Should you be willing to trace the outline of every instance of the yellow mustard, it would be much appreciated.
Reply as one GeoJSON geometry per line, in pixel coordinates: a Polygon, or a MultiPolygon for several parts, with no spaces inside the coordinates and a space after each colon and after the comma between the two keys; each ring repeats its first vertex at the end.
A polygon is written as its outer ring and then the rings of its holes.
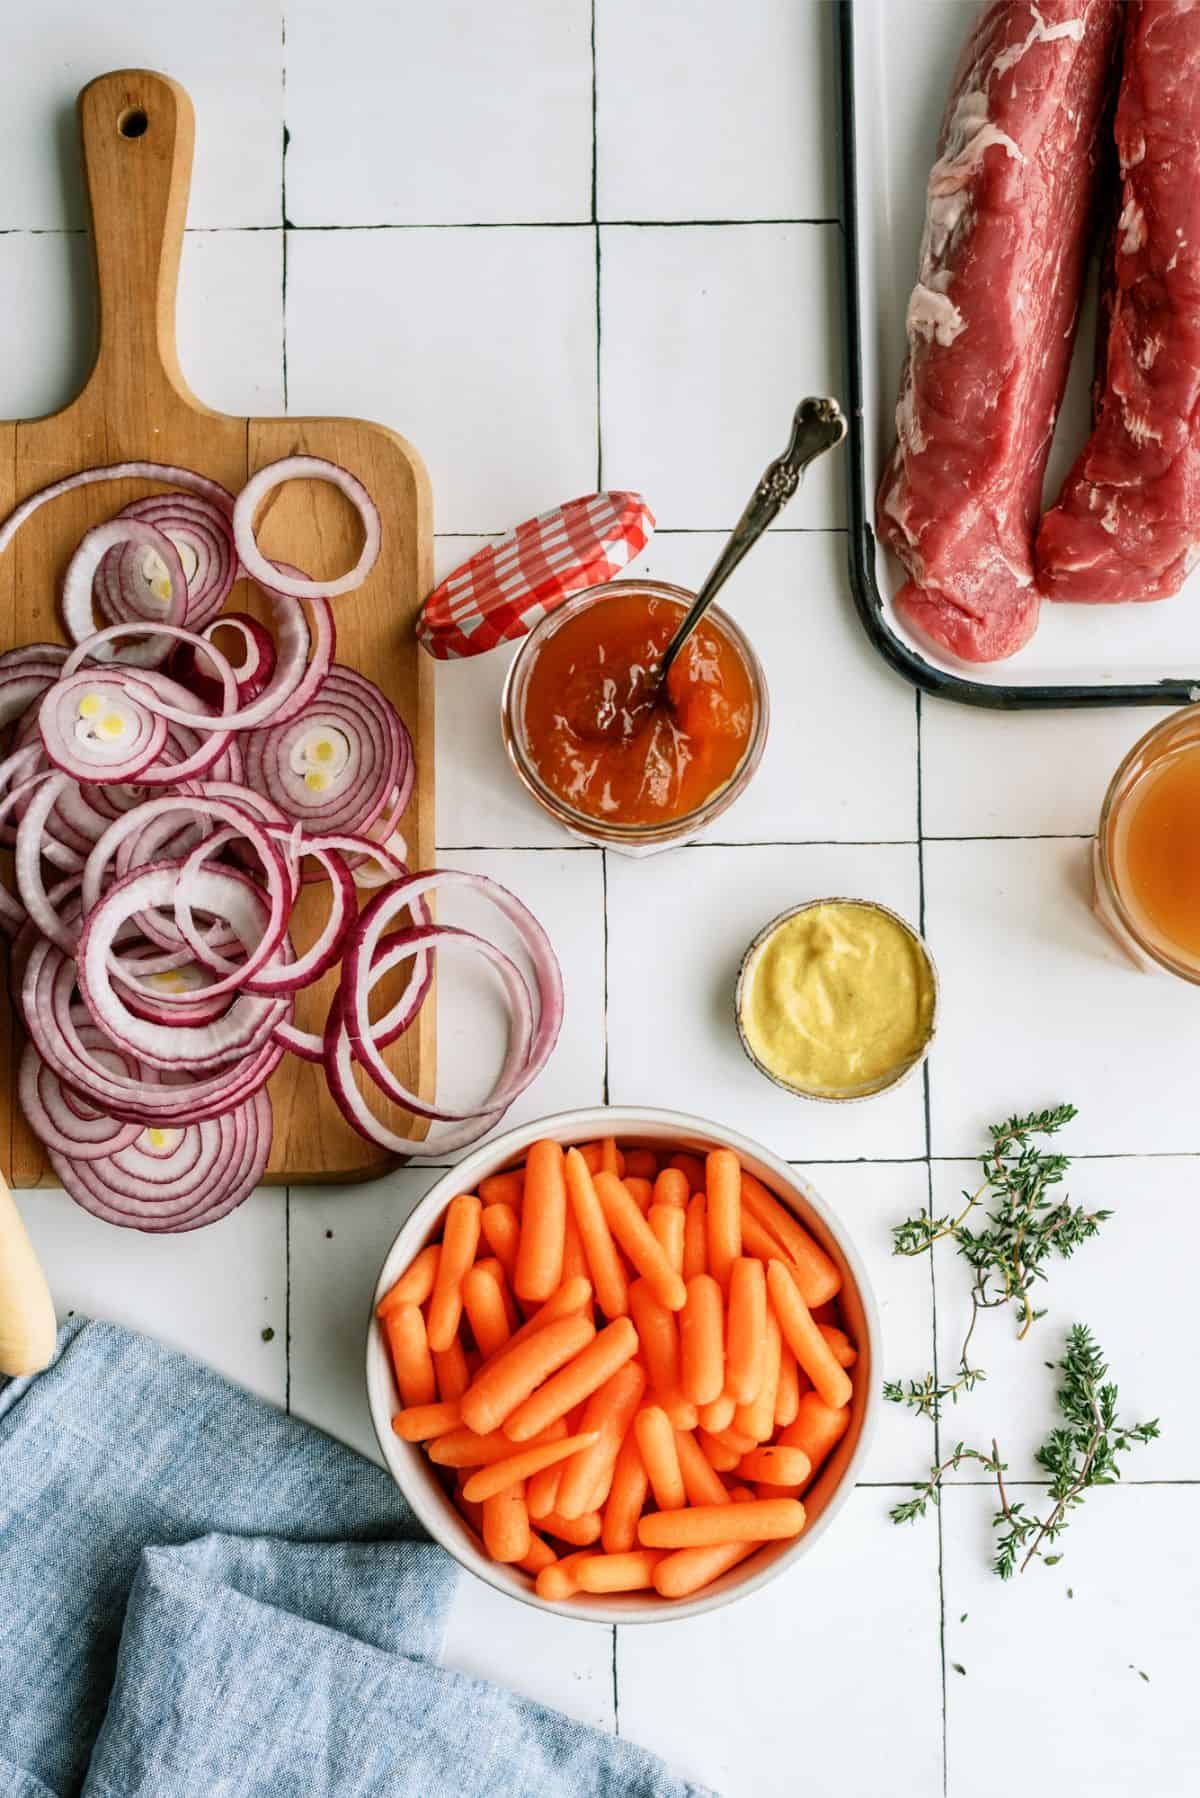
{"type": "Polygon", "coordinates": [[[885,1086],[924,1050],[932,1029],[935,996],[933,972],[920,941],[897,918],[871,904],[830,901],[808,907],[781,922],[754,951],[741,982],[740,1019],[746,1041],[760,1064],[787,1084],[821,1096],[836,1096],[885,1086]]]}

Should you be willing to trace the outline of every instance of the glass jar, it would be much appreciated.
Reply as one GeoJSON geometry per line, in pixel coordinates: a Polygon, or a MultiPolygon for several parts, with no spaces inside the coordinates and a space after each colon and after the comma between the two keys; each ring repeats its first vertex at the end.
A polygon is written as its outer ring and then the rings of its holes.
{"type": "MultiPolygon", "coordinates": [[[[1162,968],[1194,984],[1200,984],[1200,705],[1183,708],[1154,726],[1130,750],[1114,774],[1104,801],[1094,844],[1095,910],[1136,965],[1148,972],[1162,968]],[[1135,821],[1149,798],[1163,799],[1165,790],[1159,784],[1165,775],[1173,782],[1194,780],[1195,821],[1175,813],[1180,829],[1164,830],[1165,814],[1148,845],[1144,830],[1133,836],[1135,821]],[[1195,917],[1194,942],[1189,945],[1165,927],[1162,906],[1151,901],[1148,883],[1165,877],[1167,886],[1176,886],[1175,904],[1195,917]],[[1183,859],[1191,842],[1197,844],[1191,881],[1183,859]],[[1144,864],[1147,847],[1158,866],[1144,864]],[[1140,881],[1133,864],[1140,857],[1142,862],[1140,881]],[[1178,846],[1173,857],[1167,845],[1174,839],[1178,846]]],[[[1188,796],[1187,785],[1176,793],[1175,802],[1186,813],[1188,796]]]]}
{"type": "Polygon", "coordinates": [[[735,649],[747,673],[753,704],[751,725],[742,756],[733,774],[699,806],[682,815],[654,823],[621,824],[596,817],[572,807],[542,780],[532,760],[525,727],[525,700],[529,681],[539,654],[553,633],[585,610],[615,595],[642,594],[688,608],[696,595],[671,583],[633,579],[600,584],[577,593],[541,619],[525,639],[509,668],[501,700],[502,730],[505,746],[515,772],[533,799],[575,839],[633,857],[647,856],[691,840],[738,799],[761,762],[770,718],[764,671],[747,639],[730,617],[714,605],[706,615],[702,628],[714,629],[735,649]]]}

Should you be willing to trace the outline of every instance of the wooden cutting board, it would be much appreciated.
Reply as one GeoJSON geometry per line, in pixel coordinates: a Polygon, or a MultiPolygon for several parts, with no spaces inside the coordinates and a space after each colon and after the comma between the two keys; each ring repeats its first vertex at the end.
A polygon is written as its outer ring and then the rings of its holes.
{"type": "MultiPolygon", "coordinates": [[[[433,665],[414,639],[414,618],[432,583],[432,501],[423,462],[410,444],[386,427],[344,418],[248,418],[216,413],[191,394],[180,372],[175,345],[175,298],[193,151],[194,113],[182,87],[153,71],[127,70],[102,75],[78,98],[83,158],[91,209],[99,296],[99,341],[94,368],[82,392],[65,409],[47,418],[0,423],[0,517],[27,495],[64,476],[97,465],[136,460],[188,466],[237,491],[261,465],[298,452],[323,457],[347,467],[365,483],[383,515],[382,553],[364,586],[336,601],[337,659],[367,673],[395,704],[413,736],[418,778],[402,827],[412,866],[427,867],[434,861],[433,665]]],[[[65,564],[84,531],[161,484],[104,482],[48,502],[21,530],[0,563],[0,650],[35,640],[63,640],[58,601],[65,564]]],[[[269,1086],[276,1124],[268,1177],[275,1182],[349,1181],[373,1177],[394,1162],[344,1123],[317,1067],[288,1056],[269,1086]]],[[[362,530],[352,509],[328,484],[292,483],[267,501],[260,519],[260,541],[267,554],[290,560],[315,577],[345,571],[357,559],[362,530]]],[[[24,1034],[14,1018],[0,1029],[0,1152],[15,1188],[54,1182],[44,1154],[22,1120],[13,1082],[24,1034]]],[[[434,1006],[431,1000],[388,1058],[405,1085],[431,1095],[434,1081],[434,1006]]],[[[297,1021],[319,1030],[336,974],[300,997],[297,1021]]],[[[317,894],[303,898],[294,938],[302,948],[323,914],[317,894]]],[[[269,608],[246,582],[237,584],[227,607],[268,617],[269,608]]],[[[415,1122],[374,1095],[372,1104],[394,1130],[420,1135],[415,1122]]],[[[351,322],[332,312],[328,322],[330,357],[337,358],[351,322]]]]}

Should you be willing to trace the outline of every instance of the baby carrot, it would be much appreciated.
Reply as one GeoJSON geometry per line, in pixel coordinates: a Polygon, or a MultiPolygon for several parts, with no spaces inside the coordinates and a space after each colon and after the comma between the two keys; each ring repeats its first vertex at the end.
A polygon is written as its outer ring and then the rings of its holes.
{"type": "Polygon", "coordinates": [[[520,1233],[520,1223],[515,1210],[506,1203],[485,1204],[481,1217],[481,1232],[491,1251],[502,1264],[507,1278],[511,1281],[515,1272],[520,1233]]]}
{"type": "Polygon", "coordinates": [[[716,1400],[699,1408],[698,1421],[705,1430],[712,1434],[718,1434],[732,1425],[736,1409],[736,1401],[730,1393],[723,1391],[716,1400]]]}
{"type": "Polygon", "coordinates": [[[693,1194],[704,1192],[706,1179],[704,1164],[698,1156],[683,1152],[673,1155],[667,1165],[683,1173],[688,1182],[689,1192],[693,1194]]]}
{"type": "Polygon", "coordinates": [[[644,1216],[647,1212],[651,1201],[653,1186],[652,1181],[642,1178],[629,1176],[628,1172],[622,1181],[626,1189],[634,1199],[644,1216]]]}
{"type": "Polygon", "coordinates": [[[494,1560],[504,1563],[513,1563],[524,1559],[530,1552],[532,1539],[522,1486],[517,1482],[483,1501],[482,1533],[485,1546],[494,1560]]]}
{"type": "Polygon", "coordinates": [[[502,1288],[491,1270],[476,1265],[468,1271],[462,1283],[462,1301],[476,1342],[485,1359],[495,1355],[509,1342],[511,1333],[502,1288]]]}
{"type": "Polygon", "coordinates": [[[767,1336],[766,1321],[766,1281],[762,1263],[754,1258],[739,1256],[731,1265],[728,1288],[726,1389],[738,1404],[749,1404],[760,1391],[766,1371],[767,1336]]]}
{"type": "Polygon", "coordinates": [[[422,1249],[385,1295],[376,1308],[376,1314],[381,1320],[401,1305],[410,1303],[422,1306],[432,1293],[441,1251],[441,1243],[433,1243],[422,1249]]]}
{"type": "Polygon", "coordinates": [[[734,1451],[740,1458],[757,1446],[756,1439],[732,1427],[717,1434],[714,1439],[726,1449],[734,1451]]]}
{"type": "Polygon", "coordinates": [[[625,1177],[647,1178],[654,1182],[659,1170],[658,1157],[653,1151],[643,1148],[632,1148],[624,1151],[625,1167],[625,1177]]]}
{"type": "Polygon", "coordinates": [[[540,1528],[548,1534],[577,1547],[587,1547],[600,1539],[602,1528],[602,1519],[598,1512],[586,1512],[576,1517],[568,1518],[556,1511],[548,1514],[540,1520],[540,1528]]]}
{"type": "Polygon", "coordinates": [[[655,1180],[652,1201],[654,1205],[671,1205],[686,1213],[690,1192],[686,1175],[678,1167],[670,1166],[660,1170],[655,1180]]]}
{"type": "Polygon", "coordinates": [[[449,1347],[458,1330],[462,1309],[462,1280],[475,1259],[479,1241],[482,1206],[474,1194],[460,1194],[452,1200],[447,1210],[440,1257],[428,1311],[427,1329],[431,1349],[442,1351],[449,1347]]]}
{"type": "Polygon", "coordinates": [[[684,1249],[686,1226],[686,1214],[684,1210],[672,1205],[651,1204],[647,1214],[647,1222],[671,1266],[677,1274],[682,1274],[684,1259],[684,1249]]]}
{"type": "Polygon", "coordinates": [[[587,1401],[580,1424],[581,1432],[600,1431],[600,1439],[566,1465],[559,1491],[558,1512],[566,1518],[577,1517],[593,1507],[593,1493],[603,1486],[605,1493],[610,1489],[618,1453],[642,1398],[646,1382],[645,1372],[637,1361],[628,1361],[587,1401]]]}
{"type": "Polygon", "coordinates": [[[590,1319],[592,1291],[589,1281],[581,1276],[575,1276],[564,1281],[554,1294],[513,1334],[507,1346],[511,1348],[524,1341],[553,1322],[565,1317],[585,1315],[590,1319]]]}
{"type": "Polygon", "coordinates": [[[566,1210],[564,1226],[563,1281],[575,1278],[587,1278],[589,1270],[582,1239],[573,1209],[568,1205],[566,1210]]]}
{"type": "Polygon", "coordinates": [[[654,1589],[664,1598],[678,1599],[692,1595],[756,1551],[759,1544],[752,1543],[729,1543],[699,1548],[688,1548],[669,1553],[656,1564],[653,1575],[654,1589]]]}
{"type": "Polygon", "coordinates": [[[814,1390],[800,1395],[796,1419],[780,1434],[779,1445],[802,1449],[808,1457],[814,1472],[820,1468],[849,1426],[850,1416],[849,1409],[829,1407],[814,1390]]]}
{"type": "Polygon", "coordinates": [[[858,1359],[857,1349],[846,1333],[837,1326],[822,1323],[818,1325],[821,1334],[838,1364],[844,1369],[852,1367],[858,1359]]]}
{"type": "Polygon", "coordinates": [[[528,1152],[518,1254],[513,1283],[518,1298],[539,1303],[547,1299],[561,1283],[565,1235],[566,1196],[563,1171],[563,1151],[557,1143],[541,1140],[533,1144],[528,1152]]]}
{"type": "Polygon", "coordinates": [[[460,1409],[457,1402],[441,1402],[411,1407],[397,1414],[392,1421],[393,1432],[403,1440],[410,1442],[422,1442],[448,1433],[460,1425],[460,1409]]]}
{"type": "Polygon", "coordinates": [[[638,1352],[638,1333],[628,1318],[618,1318],[599,1332],[574,1358],[543,1384],[504,1420],[504,1431],[516,1442],[525,1442],[595,1392],[638,1352]]]}
{"type": "Polygon", "coordinates": [[[718,1473],[730,1472],[738,1467],[742,1452],[726,1443],[720,1437],[702,1428],[697,1431],[697,1440],[710,1466],[718,1473]]]}
{"type": "MultiPolygon", "coordinates": [[[[585,1433],[530,1447],[475,1472],[463,1485],[464,1496],[470,1501],[482,1502],[511,1485],[520,1483],[544,1469],[567,1459],[572,1455],[589,1446],[596,1440],[596,1433],[585,1433]]],[[[800,1456],[802,1451],[792,1450],[793,1454],[800,1456]]]]}
{"type": "Polygon", "coordinates": [[[728,1149],[718,1149],[709,1153],[706,1160],[706,1178],[708,1270],[718,1281],[723,1291],[727,1289],[733,1261],[741,1255],[741,1168],[736,1155],[728,1149]]]}
{"type": "Polygon", "coordinates": [[[478,1536],[482,1537],[483,1523],[483,1515],[482,1506],[465,1500],[462,1494],[461,1480],[453,1496],[453,1501],[456,1507],[472,1529],[478,1536]]]}
{"type": "Polygon", "coordinates": [[[674,1311],[682,1310],[686,1296],[683,1279],[672,1267],[633,1198],[615,1175],[602,1171],[595,1178],[594,1185],[608,1225],[619,1246],[640,1274],[650,1281],[662,1303],[674,1311]]]}
{"type": "Polygon", "coordinates": [[[515,1209],[522,1201],[525,1176],[523,1169],[518,1168],[486,1177],[478,1183],[479,1196],[486,1207],[499,1202],[515,1209]]]}
{"type": "Polygon", "coordinates": [[[601,1146],[599,1142],[594,1142],[579,1146],[576,1152],[579,1153],[590,1173],[594,1175],[601,1168],[601,1146]]]}
{"type": "Polygon", "coordinates": [[[781,1329],[796,1355],[797,1361],[812,1380],[814,1388],[825,1402],[835,1408],[848,1404],[852,1391],[851,1381],[834,1357],[793,1280],[779,1260],[769,1263],[767,1280],[773,1308],[781,1329]]]}
{"type": "MultiPolygon", "coordinates": [[[[743,1478],[775,1487],[802,1485],[810,1476],[812,1469],[808,1456],[801,1448],[773,1445],[760,1447],[745,1455],[739,1465],[738,1472],[743,1478]]],[[[468,1486],[467,1497],[474,1496],[468,1486]]]]}
{"type": "Polygon", "coordinates": [[[834,1297],[841,1287],[841,1275],[832,1259],[774,1196],[754,1176],[743,1171],[741,1186],[742,1205],[783,1245],[785,1259],[790,1259],[797,1269],[797,1279],[806,1303],[813,1307],[834,1297]]]}
{"type": "MultiPolygon", "coordinates": [[[[498,1430],[481,1435],[461,1425],[431,1441],[426,1453],[435,1464],[459,1470],[491,1465],[512,1455],[515,1448],[510,1438],[498,1430]]],[[[566,1424],[560,1422],[549,1427],[537,1442],[559,1440],[567,1434],[566,1424]]]]}
{"type": "Polygon", "coordinates": [[[701,1547],[734,1542],[755,1542],[786,1539],[798,1535],[805,1525],[804,1506],[794,1499],[770,1499],[720,1505],[691,1507],[676,1511],[650,1513],[640,1518],[638,1535],[641,1546],[667,1548],[701,1547]]]}
{"type": "Polygon", "coordinates": [[[683,1276],[686,1281],[707,1271],[707,1236],[706,1199],[702,1190],[691,1195],[686,1212],[683,1276]]]}
{"type": "Polygon", "coordinates": [[[425,1322],[421,1311],[415,1304],[405,1303],[386,1315],[383,1321],[398,1390],[404,1407],[429,1404],[436,1401],[436,1379],[428,1345],[425,1322]]]}
{"type": "Polygon", "coordinates": [[[738,1405],[734,1414],[733,1428],[756,1443],[766,1441],[775,1431],[774,1417],[781,1364],[782,1344],[781,1329],[774,1310],[768,1305],[765,1319],[762,1381],[758,1392],[749,1404],[738,1405]]]}
{"type": "Polygon", "coordinates": [[[550,1602],[561,1602],[572,1596],[576,1591],[575,1570],[580,1562],[593,1557],[585,1550],[565,1557],[541,1569],[536,1576],[535,1589],[539,1597],[550,1602]]]}
{"type": "Polygon", "coordinates": [[[611,1487],[603,1513],[602,1544],[608,1554],[630,1551],[636,1544],[638,1520],[645,1504],[649,1488],[649,1480],[637,1441],[635,1430],[631,1426],[622,1444],[615,1465],[611,1487]]]}
{"type": "Polygon", "coordinates": [[[662,1304],[647,1279],[637,1279],[629,1288],[630,1311],[640,1344],[640,1353],[657,1400],[670,1414],[681,1404],[686,1403],[680,1385],[679,1329],[676,1315],[662,1304]]]}
{"type": "Polygon", "coordinates": [[[511,1343],[479,1372],[461,1401],[464,1424],[481,1435],[495,1429],[552,1374],[576,1356],[595,1336],[594,1325],[585,1317],[567,1316],[548,1324],[519,1343],[511,1343]]]}
{"type": "Polygon", "coordinates": [[[605,1138],[600,1145],[600,1158],[599,1171],[608,1172],[618,1177],[623,1177],[625,1170],[624,1159],[613,1138],[605,1138]]]}
{"type": "Polygon", "coordinates": [[[528,1480],[526,1490],[526,1503],[531,1518],[539,1521],[555,1510],[562,1471],[561,1464],[555,1464],[534,1475],[528,1480]]]}
{"type": "Polygon", "coordinates": [[[460,1399],[470,1383],[470,1373],[464,1348],[461,1339],[456,1336],[447,1350],[432,1353],[438,1395],[442,1401],[451,1402],[460,1399]]]}
{"type": "Polygon", "coordinates": [[[544,1569],[555,1564],[558,1558],[551,1547],[536,1533],[532,1531],[530,1551],[515,1564],[536,1577],[544,1569]]]}
{"type": "Polygon", "coordinates": [[[701,1273],[687,1282],[685,1304],[680,1322],[681,1378],[684,1395],[698,1405],[706,1405],[719,1397],[723,1390],[725,1364],[723,1334],[723,1308],[720,1287],[711,1275],[701,1273]]]}
{"type": "Polygon", "coordinates": [[[682,1508],[688,1502],[674,1432],[666,1413],[658,1406],[646,1406],[637,1415],[634,1426],[637,1441],[657,1507],[662,1511],[682,1508]]]}
{"type": "Polygon", "coordinates": [[[499,1288],[504,1308],[507,1325],[510,1333],[516,1330],[520,1322],[520,1316],[502,1264],[496,1256],[486,1256],[475,1260],[474,1269],[491,1275],[499,1288]]]}
{"type": "Polygon", "coordinates": [[[728,1493],[695,1436],[689,1431],[677,1430],[675,1438],[679,1465],[688,1503],[692,1505],[708,1505],[728,1502],[728,1493]]]}
{"type": "Polygon", "coordinates": [[[565,1176],[568,1199],[580,1233],[598,1305],[603,1313],[610,1319],[627,1314],[629,1308],[627,1279],[595,1187],[594,1178],[579,1150],[570,1149],[565,1157],[565,1176]]]}
{"type": "Polygon", "coordinates": [[[652,1586],[654,1570],[662,1557],[658,1550],[635,1549],[621,1553],[603,1553],[594,1555],[579,1563],[575,1575],[577,1589],[591,1593],[611,1593],[644,1589],[652,1586]]]}
{"type": "Polygon", "coordinates": [[[782,1341],[779,1378],[776,1391],[775,1424],[777,1428],[784,1428],[794,1420],[799,1402],[800,1384],[798,1365],[790,1345],[782,1341]]]}

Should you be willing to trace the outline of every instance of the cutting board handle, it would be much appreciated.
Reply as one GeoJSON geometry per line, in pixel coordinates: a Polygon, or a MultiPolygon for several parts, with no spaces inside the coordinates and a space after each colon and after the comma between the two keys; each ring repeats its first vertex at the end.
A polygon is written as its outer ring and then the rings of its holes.
{"type": "Polygon", "coordinates": [[[138,412],[185,397],[195,405],[180,374],[175,343],[175,303],[193,154],[195,112],[184,88],[157,72],[133,69],[105,73],[84,87],[78,101],[85,180],[90,204],[98,286],[99,348],[83,399],[102,403],[117,399],[113,414],[127,417],[132,396],[138,412]]]}

